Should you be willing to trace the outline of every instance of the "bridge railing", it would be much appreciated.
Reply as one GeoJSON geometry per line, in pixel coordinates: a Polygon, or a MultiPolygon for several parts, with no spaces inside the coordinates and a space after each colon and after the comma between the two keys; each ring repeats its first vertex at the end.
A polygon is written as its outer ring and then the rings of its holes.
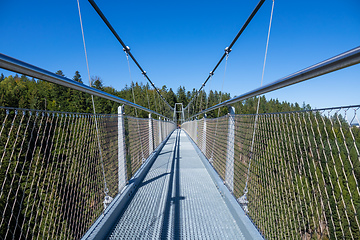
{"type": "Polygon", "coordinates": [[[103,196],[115,197],[123,188],[151,153],[176,127],[172,122],[147,118],[136,118],[124,115],[120,111],[117,115],[68,113],[8,108],[0,107],[0,119],[1,123],[0,136],[0,183],[1,187],[0,198],[0,239],[79,239],[102,213],[107,203],[103,196]],[[97,120],[102,159],[99,152],[95,120],[97,120]]]}
{"type": "Polygon", "coordinates": [[[184,123],[182,127],[198,145],[248,215],[266,238],[283,239],[360,239],[360,193],[359,189],[360,175],[360,133],[358,113],[360,106],[347,107],[282,113],[259,114],[252,148],[253,131],[256,115],[228,115],[220,118],[195,120],[184,123]]]}
{"type": "Polygon", "coordinates": [[[167,117],[147,108],[110,94],[2,54],[0,54],[0,68],[5,69],[70,88],[120,104],[117,114],[90,114],[58,112],[0,107],[0,183],[1,187],[0,196],[0,239],[77,239],[81,238],[117,194],[121,192],[134,174],[147,159],[153,151],[176,127],[175,123],[168,121],[167,117]],[[149,112],[149,118],[138,118],[125,115],[124,106],[129,110],[149,112]],[[154,119],[150,116],[156,116],[160,119],[154,119]]]}

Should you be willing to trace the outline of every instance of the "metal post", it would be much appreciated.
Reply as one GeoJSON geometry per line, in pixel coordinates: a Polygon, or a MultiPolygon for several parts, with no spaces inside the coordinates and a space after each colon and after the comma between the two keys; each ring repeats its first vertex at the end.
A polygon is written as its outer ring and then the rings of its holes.
{"type": "Polygon", "coordinates": [[[197,139],[198,126],[198,122],[196,118],[194,121],[193,119],[194,124],[192,125],[194,125],[194,129],[193,133],[194,135],[193,134],[194,138],[194,142],[197,144],[198,144],[197,139]]]}
{"type": "Polygon", "coordinates": [[[203,131],[203,140],[202,147],[202,151],[206,157],[206,116],[204,116],[203,131]]]}
{"type": "Polygon", "coordinates": [[[159,131],[159,140],[158,145],[159,143],[159,146],[162,141],[162,124],[161,117],[159,117],[158,127],[159,131]]]}
{"type": "Polygon", "coordinates": [[[149,112],[149,155],[154,151],[154,147],[153,134],[153,124],[151,115],[149,112]]]}
{"type": "Polygon", "coordinates": [[[235,127],[235,121],[234,117],[235,113],[235,108],[231,106],[229,108],[228,131],[227,148],[226,165],[225,178],[225,182],[229,189],[233,192],[234,188],[234,183],[233,185],[234,177],[234,147],[235,127]]]}
{"type": "Polygon", "coordinates": [[[124,115],[124,106],[119,106],[118,109],[118,188],[119,194],[125,185],[126,185],[127,181],[126,161],[125,140],[125,135],[124,118],[123,113],[124,115]]]}
{"type": "Polygon", "coordinates": [[[165,129],[166,123],[166,118],[164,118],[162,124],[162,136],[164,140],[166,136],[166,127],[165,129]]]}

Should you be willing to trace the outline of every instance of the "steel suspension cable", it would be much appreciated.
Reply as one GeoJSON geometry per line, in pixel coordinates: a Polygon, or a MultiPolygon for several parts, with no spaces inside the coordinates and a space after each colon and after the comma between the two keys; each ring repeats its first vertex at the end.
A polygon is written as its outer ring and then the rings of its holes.
{"type": "MultiPolygon", "coordinates": [[[[94,115],[94,119],[96,130],[97,139],[99,151],[101,164],[103,177],[104,183],[104,190],[105,196],[108,196],[109,189],[108,191],[106,180],[104,166],[102,152],[99,135],[98,125],[96,117],[96,113],[93,95],[91,95],[93,110],[94,115]]],[[[89,68],[87,52],[86,47],[85,38],[84,33],[82,20],[80,6],[79,0],[77,0],[78,9],[80,22],[82,35],[84,49],[86,62],[88,77],[89,81],[89,85],[91,88],[91,81],[89,68]]]]}
{"type": "Polygon", "coordinates": [[[156,96],[154,91],[153,94],[154,92],[154,97],[155,111],[158,112],[159,112],[157,107],[156,96]]]}
{"type": "MultiPolygon", "coordinates": [[[[146,93],[148,105],[148,107],[151,111],[150,107],[150,104],[148,92],[148,84],[146,84],[145,88],[146,86],[146,93]]],[[[145,81],[145,77],[144,75],[144,79],[145,81]]]]}
{"type": "MultiPolygon", "coordinates": [[[[257,124],[258,118],[259,109],[260,101],[260,95],[258,99],[256,114],[255,116],[254,127],[253,132],[251,146],[250,151],[249,166],[248,164],[247,174],[244,191],[244,197],[246,200],[246,195],[248,191],[248,183],[250,171],[253,150],[254,146],[254,142],[257,124]]],[[[261,87],[263,84],[263,80],[266,63],[268,48],[269,41],[271,28],[273,15],[274,5],[274,0],[272,1],[272,5],[270,19],[268,31],[266,46],[264,59],[262,72],[261,83],[261,87]]]]}
{"type": "Polygon", "coordinates": [[[163,96],[162,96],[160,92],[153,82],[150,79],[147,75],[146,73],[137,61],[130,51],[130,48],[124,43],[115,30],[105,16],[97,5],[94,1],[95,0],[88,0],[89,2],[100,17],[104,22],[111,32],[112,32],[115,37],[123,47],[123,48],[129,55],[134,62],[140,70],[143,75],[144,73],[144,75],[148,81],[150,83],[160,96],[163,101],[169,106],[172,111],[173,109],[163,96]]]}
{"type": "Polygon", "coordinates": [[[228,47],[225,48],[225,52],[220,59],[213,69],[209,74],[209,75],[205,81],[199,89],[195,94],[188,104],[184,109],[187,109],[190,105],[194,99],[205,86],[208,81],[215,72],[218,67],[224,59],[231,51],[231,49],[234,45],[243,32],[256,14],[261,7],[265,1],[266,0],[260,0],[246,21],[233,40],[228,47]]]}
{"type": "Polygon", "coordinates": [[[209,108],[208,107],[209,98],[211,89],[211,81],[212,77],[210,77],[209,89],[209,93],[207,98],[206,105],[205,109],[209,108]]]}
{"type": "MultiPolygon", "coordinates": [[[[128,52],[126,51],[125,51],[128,64],[129,73],[131,82],[131,87],[133,100],[136,105],[136,103],[134,91],[134,83],[132,79],[130,64],[128,52]]],[[[143,161],[145,159],[144,157],[143,146],[140,133],[140,129],[138,115],[136,107],[135,110],[135,114],[137,119],[137,123],[139,139],[141,148],[142,157],[143,161]]]]}

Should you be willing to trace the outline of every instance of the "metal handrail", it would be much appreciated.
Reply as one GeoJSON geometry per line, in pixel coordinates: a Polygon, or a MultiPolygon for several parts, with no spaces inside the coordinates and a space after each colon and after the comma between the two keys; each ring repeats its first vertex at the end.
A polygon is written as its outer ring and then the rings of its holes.
{"type": "Polygon", "coordinates": [[[256,96],[270,92],[301,82],[335,71],[360,63],[360,46],[355,48],[321,62],[299,71],[268,84],[261,87],[248,92],[213,106],[193,115],[188,118],[192,118],[201,114],[217,109],[221,107],[228,106],[237,102],[256,96]]]}
{"type": "Polygon", "coordinates": [[[150,113],[169,119],[161,114],[147,108],[118,97],[108,93],[102,91],[88,86],[70,79],[56,74],[51,72],[19,60],[0,53],[0,68],[1,68],[18,73],[53,83],[70,88],[83,92],[106,99],[122,104],[136,108],[150,113]]]}

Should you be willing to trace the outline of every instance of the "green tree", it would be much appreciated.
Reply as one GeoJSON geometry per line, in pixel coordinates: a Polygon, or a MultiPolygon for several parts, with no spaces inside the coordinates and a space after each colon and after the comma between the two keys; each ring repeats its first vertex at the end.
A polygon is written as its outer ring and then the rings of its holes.
{"type": "Polygon", "coordinates": [[[76,71],[74,76],[73,79],[75,81],[80,82],[78,83],[83,83],[81,77],[80,73],[78,72],[80,71],[76,71]]]}

